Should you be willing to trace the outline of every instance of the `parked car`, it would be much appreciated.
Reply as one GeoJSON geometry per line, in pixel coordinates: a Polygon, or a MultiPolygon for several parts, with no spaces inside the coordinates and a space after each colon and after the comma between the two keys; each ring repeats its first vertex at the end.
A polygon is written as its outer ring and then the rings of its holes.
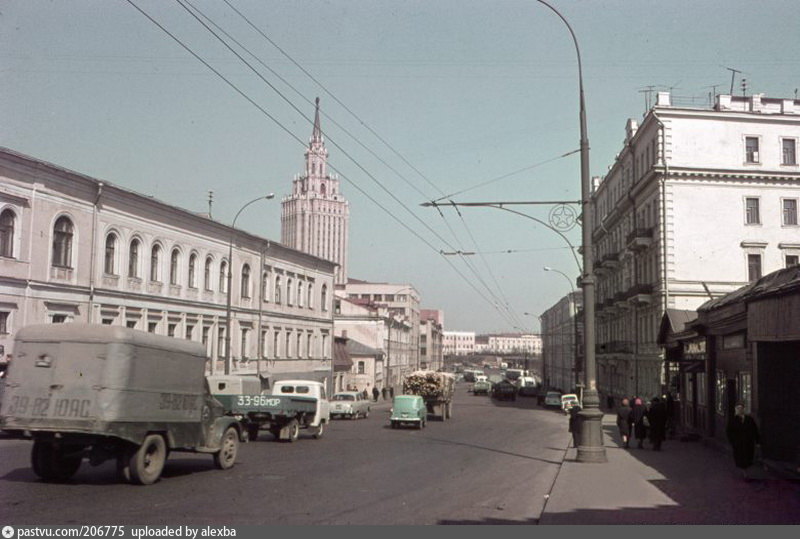
{"type": "Polygon", "coordinates": [[[544,405],[547,407],[556,407],[560,408],[562,406],[561,399],[561,393],[556,391],[549,391],[545,394],[544,405]]]}
{"type": "Polygon", "coordinates": [[[475,383],[473,384],[472,391],[474,395],[480,395],[478,394],[488,395],[492,388],[492,384],[489,380],[487,376],[478,376],[475,383]]]}
{"type": "Polygon", "coordinates": [[[516,401],[517,388],[514,384],[507,380],[502,380],[494,385],[492,391],[492,397],[499,400],[507,400],[516,401]]]}
{"type": "Polygon", "coordinates": [[[390,417],[390,424],[393,429],[398,428],[405,424],[411,424],[416,426],[419,430],[426,426],[427,412],[427,408],[422,396],[416,395],[399,395],[394,397],[390,417]]]}
{"type": "Polygon", "coordinates": [[[339,417],[341,418],[356,419],[360,417],[367,418],[371,410],[370,401],[364,398],[362,392],[340,392],[333,395],[331,402],[331,407],[330,412],[331,418],[339,417]]]}
{"type": "Polygon", "coordinates": [[[580,406],[579,397],[575,394],[566,394],[561,396],[560,400],[562,409],[565,413],[569,413],[569,410],[574,406],[580,406]]]}

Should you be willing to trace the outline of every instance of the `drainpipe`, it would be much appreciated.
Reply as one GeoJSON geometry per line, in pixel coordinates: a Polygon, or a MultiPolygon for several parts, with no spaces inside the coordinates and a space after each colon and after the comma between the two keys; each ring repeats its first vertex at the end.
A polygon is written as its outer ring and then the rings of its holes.
{"type": "Polygon", "coordinates": [[[96,284],[95,282],[96,260],[96,239],[98,220],[99,207],[99,202],[102,195],[104,183],[98,181],[96,198],[93,203],[93,216],[92,225],[91,244],[90,267],[90,282],[88,322],[94,324],[94,300],[96,284]]]}
{"type": "MultiPolygon", "coordinates": [[[[663,285],[662,290],[663,312],[665,313],[668,307],[669,293],[667,263],[667,247],[666,220],[667,216],[666,209],[666,180],[669,174],[669,165],[666,156],[666,131],[665,126],[655,114],[652,115],[661,129],[661,160],[664,168],[664,172],[660,178],[661,216],[661,260],[663,285]]],[[[666,357],[664,359],[664,379],[668,382],[668,377],[666,357]]]]}

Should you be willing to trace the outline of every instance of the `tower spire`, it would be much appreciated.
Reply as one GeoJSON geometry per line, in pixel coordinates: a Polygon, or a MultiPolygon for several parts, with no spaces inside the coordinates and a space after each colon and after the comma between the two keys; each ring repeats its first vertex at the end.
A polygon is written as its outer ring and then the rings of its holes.
{"type": "Polygon", "coordinates": [[[320,118],[319,109],[320,99],[318,96],[316,99],[316,108],[314,124],[313,132],[312,137],[312,142],[322,142],[322,136],[320,126],[320,118]]]}

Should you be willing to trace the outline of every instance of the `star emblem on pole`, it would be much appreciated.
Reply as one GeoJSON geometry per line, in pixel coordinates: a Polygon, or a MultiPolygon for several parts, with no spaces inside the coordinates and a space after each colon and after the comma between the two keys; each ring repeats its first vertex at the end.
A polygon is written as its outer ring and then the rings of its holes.
{"type": "Polygon", "coordinates": [[[554,207],[549,214],[549,222],[554,228],[560,231],[567,231],[571,229],[576,225],[577,213],[572,207],[565,204],[561,204],[554,207]]]}

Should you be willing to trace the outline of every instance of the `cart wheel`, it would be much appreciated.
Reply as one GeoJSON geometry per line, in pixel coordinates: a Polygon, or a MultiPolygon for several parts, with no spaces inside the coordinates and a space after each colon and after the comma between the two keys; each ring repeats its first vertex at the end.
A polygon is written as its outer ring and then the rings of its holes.
{"type": "Polygon", "coordinates": [[[31,460],[34,473],[47,482],[65,482],[75,474],[81,465],[83,446],[67,445],[57,445],[51,442],[35,441],[32,449],[31,460]]]}
{"type": "Polygon", "coordinates": [[[213,455],[215,466],[220,469],[225,470],[233,467],[237,456],[239,445],[239,436],[235,427],[228,427],[223,436],[220,450],[213,455]]]}
{"type": "Polygon", "coordinates": [[[138,449],[134,452],[129,461],[130,465],[130,474],[132,482],[143,485],[149,485],[155,483],[160,477],[166,460],[167,452],[166,445],[163,437],[158,434],[151,434],[145,437],[144,441],[138,449]]]}

